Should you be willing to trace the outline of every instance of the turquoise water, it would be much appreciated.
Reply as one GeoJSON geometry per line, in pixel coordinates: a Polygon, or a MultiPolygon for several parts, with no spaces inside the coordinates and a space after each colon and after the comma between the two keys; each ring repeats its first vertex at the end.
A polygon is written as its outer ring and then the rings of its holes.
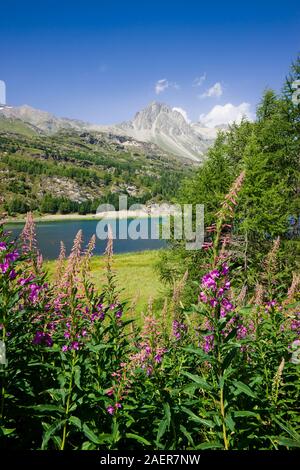
{"type": "MultiPolygon", "coordinates": [[[[57,259],[60,249],[60,241],[64,242],[68,254],[71,250],[74,238],[80,229],[83,231],[84,245],[86,245],[93,234],[96,234],[98,221],[92,220],[85,220],[77,221],[67,220],[69,221],[41,222],[36,224],[38,246],[42,254],[45,259],[57,259]]],[[[113,248],[115,253],[134,252],[159,249],[166,246],[166,241],[157,239],[143,239],[139,238],[135,239],[119,239],[120,231],[126,232],[131,228],[131,232],[142,232],[144,238],[147,231],[149,236],[153,231],[158,233],[159,225],[162,220],[158,218],[134,220],[135,224],[140,223],[145,224],[142,230],[139,225],[135,231],[131,220],[120,220],[112,221],[106,220],[105,222],[111,224],[115,238],[113,248]]],[[[17,237],[25,224],[9,224],[5,228],[10,231],[13,238],[17,237]]],[[[101,240],[96,235],[96,241],[95,254],[104,254],[107,241],[101,240]]]]}

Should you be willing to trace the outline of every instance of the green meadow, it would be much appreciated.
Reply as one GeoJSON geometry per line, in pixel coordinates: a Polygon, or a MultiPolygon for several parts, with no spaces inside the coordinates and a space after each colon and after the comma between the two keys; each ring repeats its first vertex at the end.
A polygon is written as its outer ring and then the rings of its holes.
{"type": "MultiPolygon", "coordinates": [[[[155,268],[159,258],[159,251],[153,250],[149,251],[115,254],[113,258],[113,270],[116,276],[116,283],[120,293],[120,298],[123,302],[128,300],[132,304],[130,315],[135,317],[135,313],[139,314],[146,310],[150,299],[156,305],[162,302],[164,297],[167,293],[167,289],[160,279],[158,270],[155,268]]],[[[91,260],[91,272],[93,281],[97,287],[101,288],[105,280],[105,256],[93,256],[91,260]]],[[[50,279],[54,273],[56,260],[45,261],[45,266],[50,279]]]]}

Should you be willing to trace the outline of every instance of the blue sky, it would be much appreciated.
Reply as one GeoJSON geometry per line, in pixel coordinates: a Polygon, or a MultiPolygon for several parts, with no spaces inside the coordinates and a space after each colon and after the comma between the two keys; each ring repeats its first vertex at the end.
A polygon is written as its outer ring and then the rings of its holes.
{"type": "Polygon", "coordinates": [[[62,0],[24,1],[11,0],[0,4],[0,79],[5,80],[7,87],[7,101],[14,105],[27,104],[59,115],[77,118],[97,123],[111,123],[131,119],[135,112],[154,100],[165,102],[172,106],[184,109],[191,120],[197,120],[201,114],[207,116],[216,105],[215,114],[243,109],[253,113],[265,87],[280,89],[291,62],[300,51],[300,1],[217,1],[141,1],[66,1],[62,0]],[[195,79],[202,77],[201,85],[196,86],[195,79]],[[223,108],[230,103],[232,108],[223,108]]]}

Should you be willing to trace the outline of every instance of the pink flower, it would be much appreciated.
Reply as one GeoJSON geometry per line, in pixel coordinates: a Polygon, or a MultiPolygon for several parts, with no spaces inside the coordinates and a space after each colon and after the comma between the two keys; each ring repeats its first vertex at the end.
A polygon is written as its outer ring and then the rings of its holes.
{"type": "Polygon", "coordinates": [[[110,405],[111,406],[109,406],[106,408],[108,413],[111,415],[113,415],[115,411],[114,407],[110,405]]]}
{"type": "Polygon", "coordinates": [[[265,311],[267,312],[267,311],[272,309],[272,308],[276,306],[277,302],[274,300],[272,300],[266,303],[266,307],[265,311]]]}
{"type": "Polygon", "coordinates": [[[10,279],[12,280],[16,278],[17,274],[15,270],[13,269],[12,269],[9,274],[10,279]]]}
{"type": "Polygon", "coordinates": [[[229,271],[229,268],[226,262],[222,264],[222,268],[221,273],[223,275],[227,275],[229,271]]]}
{"type": "Polygon", "coordinates": [[[221,297],[223,294],[225,290],[225,289],[221,287],[218,291],[217,294],[218,297],[221,297]]]}
{"type": "Polygon", "coordinates": [[[220,312],[220,316],[222,317],[226,317],[227,312],[226,311],[223,307],[221,307],[220,312]]]}
{"type": "Polygon", "coordinates": [[[121,318],[122,315],[122,311],[120,310],[119,309],[116,313],[116,318],[121,318]]]}
{"type": "Polygon", "coordinates": [[[184,333],[187,331],[187,327],[185,324],[181,323],[176,320],[174,320],[172,325],[173,327],[173,335],[178,341],[181,337],[182,333],[184,333]]]}
{"type": "Polygon", "coordinates": [[[13,262],[17,260],[19,257],[20,256],[17,250],[14,250],[13,252],[6,254],[5,259],[5,261],[9,262],[13,262]]]}
{"type": "Polygon", "coordinates": [[[162,355],[160,354],[156,354],[154,357],[155,363],[156,361],[158,365],[162,360],[162,355]]]}
{"type": "Polygon", "coordinates": [[[73,341],[71,345],[71,349],[75,350],[79,350],[79,343],[77,341],[73,341]]]}
{"type": "Polygon", "coordinates": [[[239,325],[237,329],[237,339],[242,339],[246,337],[247,333],[247,328],[245,326],[241,325],[239,325]]]}
{"type": "Polygon", "coordinates": [[[213,243],[211,242],[204,242],[202,246],[203,249],[206,250],[210,249],[213,245],[213,243]]]}
{"type": "Polygon", "coordinates": [[[150,376],[153,372],[153,367],[152,366],[148,366],[147,369],[147,375],[150,376]]]}
{"type": "Polygon", "coordinates": [[[204,341],[203,348],[204,352],[208,353],[213,349],[214,345],[214,335],[208,335],[204,337],[204,341]]]}
{"type": "Polygon", "coordinates": [[[213,279],[219,278],[220,277],[220,273],[219,271],[215,269],[216,270],[212,270],[209,274],[209,276],[213,279]]]}
{"type": "Polygon", "coordinates": [[[20,278],[18,281],[18,283],[22,286],[27,284],[33,280],[35,278],[33,277],[35,276],[31,275],[27,278],[20,278]]]}
{"type": "Polygon", "coordinates": [[[207,274],[202,277],[202,287],[210,289],[211,287],[214,291],[216,288],[216,283],[213,278],[211,278],[210,274],[207,274]]]}
{"type": "Polygon", "coordinates": [[[39,293],[42,289],[42,287],[37,285],[38,284],[31,284],[29,287],[30,291],[29,298],[28,296],[29,300],[33,303],[36,303],[38,300],[38,295],[39,293]]]}
{"type": "Polygon", "coordinates": [[[4,263],[0,264],[0,271],[3,273],[1,274],[5,274],[9,268],[9,264],[6,260],[4,263]]]}
{"type": "Polygon", "coordinates": [[[234,308],[230,301],[228,299],[224,298],[222,301],[222,305],[227,312],[232,311],[234,308]]]}
{"type": "Polygon", "coordinates": [[[202,291],[201,293],[200,291],[199,300],[200,301],[204,302],[202,303],[207,303],[208,299],[206,294],[202,291]]]}
{"type": "Polygon", "coordinates": [[[44,346],[52,347],[53,343],[53,341],[51,337],[48,333],[40,332],[42,331],[37,331],[33,340],[33,344],[37,345],[42,344],[46,345],[44,346]]]}
{"type": "MultiPolygon", "coordinates": [[[[295,331],[298,334],[300,334],[300,319],[295,318],[297,319],[293,319],[291,323],[291,330],[295,331]]],[[[298,313],[295,315],[299,318],[300,314],[300,313],[298,313]]]]}

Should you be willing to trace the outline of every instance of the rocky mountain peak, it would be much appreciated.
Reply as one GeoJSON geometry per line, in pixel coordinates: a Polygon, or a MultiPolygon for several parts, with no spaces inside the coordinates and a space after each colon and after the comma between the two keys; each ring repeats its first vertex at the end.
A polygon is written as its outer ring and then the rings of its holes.
{"type": "Polygon", "coordinates": [[[163,103],[153,101],[143,109],[135,114],[134,119],[117,125],[109,126],[99,126],[77,120],[57,117],[50,113],[33,108],[27,105],[16,107],[0,109],[0,117],[15,119],[19,119],[43,132],[47,134],[52,134],[65,129],[81,131],[86,130],[98,132],[111,133],[118,135],[125,135],[137,141],[155,145],[165,152],[175,155],[184,159],[189,159],[201,162],[205,157],[206,150],[213,142],[216,136],[216,132],[209,129],[203,129],[199,123],[197,124],[188,123],[180,112],[163,103]]]}
{"type": "Polygon", "coordinates": [[[186,122],[182,115],[178,112],[171,109],[171,107],[163,103],[153,101],[147,107],[140,111],[136,113],[135,118],[131,122],[134,128],[138,130],[148,129],[152,129],[154,128],[159,131],[162,129],[166,130],[169,126],[177,127],[177,133],[183,126],[187,130],[186,126],[186,122]]]}

